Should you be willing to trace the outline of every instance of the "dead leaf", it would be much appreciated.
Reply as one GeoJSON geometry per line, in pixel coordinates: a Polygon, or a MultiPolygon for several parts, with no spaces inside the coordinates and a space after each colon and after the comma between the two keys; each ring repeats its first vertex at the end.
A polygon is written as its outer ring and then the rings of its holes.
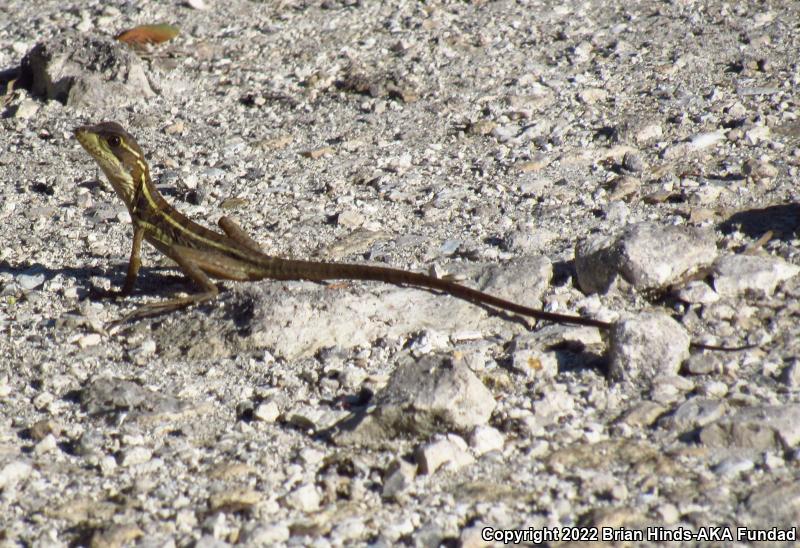
{"type": "Polygon", "coordinates": [[[115,37],[118,40],[132,46],[143,46],[149,44],[158,44],[170,40],[179,34],[179,28],[165,24],[159,24],[157,25],[142,25],[122,32],[115,37]]]}

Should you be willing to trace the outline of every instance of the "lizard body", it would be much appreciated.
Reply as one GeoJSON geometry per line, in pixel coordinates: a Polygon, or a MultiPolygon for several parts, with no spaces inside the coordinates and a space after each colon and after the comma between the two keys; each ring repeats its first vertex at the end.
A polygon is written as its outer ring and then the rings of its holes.
{"type": "MultiPolygon", "coordinates": [[[[575,315],[555,313],[529,307],[444,279],[410,271],[380,266],[285,259],[264,254],[256,242],[231,219],[223,216],[218,223],[222,232],[213,231],[194,222],[178,211],[163,198],[154,185],[142,150],[134,138],[116,122],[103,122],[99,124],[75,128],[75,136],[82,146],[95,160],[130,213],[134,229],[133,242],[125,282],[119,294],[128,296],[133,290],[141,264],[140,253],[143,239],[174,261],[187,276],[202,290],[198,293],[144,306],[129,317],[139,317],[176,309],[214,299],[220,291],[210,278],[240,281],[251,281],[264,279],[321,281],[335,279],[368,280],[440,291],[475,304],[488,306],[540,320],[563,324],[589,326],[607,330],[613,326],[607,322],[575,315]]],[[[736,350],[744,348],[726,348],[692,342],[692,347],[719,350],[736,350]]]]}

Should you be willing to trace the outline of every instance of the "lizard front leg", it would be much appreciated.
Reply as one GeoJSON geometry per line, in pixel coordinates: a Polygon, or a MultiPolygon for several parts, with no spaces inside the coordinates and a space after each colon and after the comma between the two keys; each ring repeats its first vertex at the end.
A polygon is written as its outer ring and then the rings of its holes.
{"type": "Polygon", "coordinates": [[[141,246],[145,232],[144,227],[134,226],[133,240],[125,281],[122,290],[110,290],[92,289],[92,296],[99,298],[112,298],[130,295],[133,291],[141,265],[141,246]]]}
{"type": "Polygon", "coordinates": [[[176,245],[170,251],[169,255],[178,265],[183,272],[200,288],[201,292],[160,302],[150,303],[141,306],[118,321],[112,323],[116,325],[132,320],[155,316],[212,300],[218,296],[219,290],[201,267],[182,246],[176,245]]]}
{"type": "Polygon", "coordinates": [[[135,226],[132,247],[125,281],[122,289],[120,293],[123,295],[128,295],[132,293],[141,265],[141,246],[145,231],[144,227],[135,226]]]}

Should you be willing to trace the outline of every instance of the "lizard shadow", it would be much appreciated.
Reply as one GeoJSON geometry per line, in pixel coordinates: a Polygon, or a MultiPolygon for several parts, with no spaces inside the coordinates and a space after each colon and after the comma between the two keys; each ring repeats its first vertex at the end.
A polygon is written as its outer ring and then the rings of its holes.
{"type": "MultiPolygon", "coordinates": [[[[39,275],[43,277],[42,281],[36,288],[60,275],[75,280],[79,290],[83,292],[81,298],[91,294],[92,290],[95,289],[90,280],[91,276],[99,276],[109,278],[112,284],[120,286],[125,282],[126,265],[99,267],[68,267],[50,268],[36,262],[23,262],[13,266],[6,260],[0,262],[0,275],[8,274],[15,278],[21,275],[35,276],[39,275]]],[[[135,294],[155,294],[164,292],[165,279],[171,280],[175,286],[185,285],[186,281],[182,276],[169,274],[170,270],[175,273],[175,269],[168,266],[159,266],[157,267],[142,267],[139,274],[135,294]]]]}
{"type": "Polygon", "coordinates": [[[792,239],[800,226],[800,204],[790,203],[769,206],[762,208],[744,210],[734,213],[727,219],[718,224],[718,228],[725,233],[731,233],[738,229],[751,238],[759,238],[767,232],[772,231],[775,237],[785,240],[792,239]]]}

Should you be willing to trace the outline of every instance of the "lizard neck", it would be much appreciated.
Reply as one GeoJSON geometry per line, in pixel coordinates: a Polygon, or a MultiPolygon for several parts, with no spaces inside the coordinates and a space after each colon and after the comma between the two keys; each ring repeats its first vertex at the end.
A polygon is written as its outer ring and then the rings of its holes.
{"type": "Polygon", "coordinates": [[[126,196],[118,192],[134,218],[142,214],[147,210],[152,211],[162,211],[168,209],[168,204],[156,187],[152,180],[147,162],[142,158],[137,158],[135,164],[131,166],[129,172],[133,181],[133,191],[130,196],[126,196]]]}

